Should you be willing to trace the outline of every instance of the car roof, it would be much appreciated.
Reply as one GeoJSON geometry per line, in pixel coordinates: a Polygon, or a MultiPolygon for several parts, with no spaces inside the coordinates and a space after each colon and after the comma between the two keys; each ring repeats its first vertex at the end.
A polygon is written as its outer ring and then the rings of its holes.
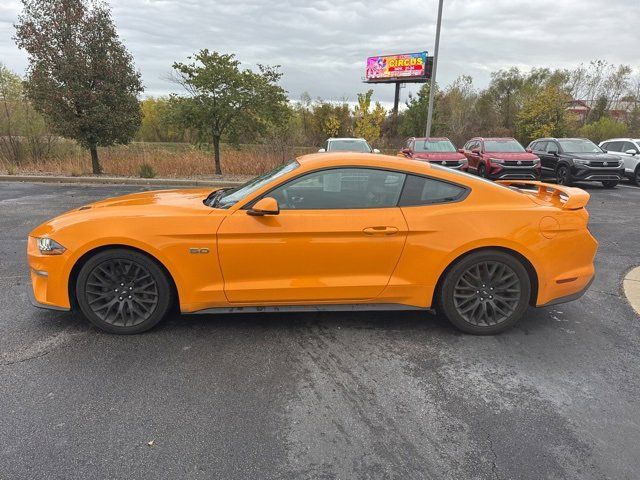
{"type": "Polygon", "coordinates": [[[494,141],[504,141],[517,140],[513,137],[475,137],[470,140],[481,140],[485,141],[489,140],[494,141]]]}
{"type": "Polygon", "coordinates": [[[610,138],[612,139],[607,139],[600,142],[601,143],[606,142],[619,141],[623,141],[640,142],[640,139],[628,138],[610,138]]]}
{"type": "Polygon", "coordinates": [[[329,141],[333,141],[350,140],[354,140],[367,142],[365,141],[367,140],[361,137],[332,137],[327,140],[329,141]]]}
{"type": "Polygon", "coordinates": [[[430,140],[441,141],[443,140],[450,141],[450,139],[446,137],[409,137],[415,140],[430,140]]]}

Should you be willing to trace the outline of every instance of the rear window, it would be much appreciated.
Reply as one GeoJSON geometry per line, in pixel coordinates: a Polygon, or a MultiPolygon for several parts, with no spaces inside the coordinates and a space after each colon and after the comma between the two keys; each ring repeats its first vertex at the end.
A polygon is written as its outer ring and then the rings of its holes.
{"type": "Polygon", "coordinates": [[[334,152],[339,151],[350,152],[371,153],[371,149],[367,142],[362,140],[357,140],[333,140],[329,142],[328,147],[328,151],[334,152]]]}
{"type": "Polygon", "coordinates": [[[401,206],[412,206],[451,202],[462,199],[466,194],[467,189],[458,185],[438,180],[412,175],[407,175],[399,204],[401,206]]]}

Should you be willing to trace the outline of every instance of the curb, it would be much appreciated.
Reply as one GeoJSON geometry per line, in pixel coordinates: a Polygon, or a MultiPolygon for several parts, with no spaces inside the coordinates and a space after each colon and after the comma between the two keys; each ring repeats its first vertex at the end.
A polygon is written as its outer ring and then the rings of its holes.
{"type": "Polygon", "coordinates": [[[636,267],[629,271],[623,281],[624,292],[629,302],[634,310],[640,315],[640,267],[636,267]]]}
{"type": "Polygon", "coordinates": [[[208,186],[231,187],[238,186],[243,183],[237,181],[219,180],[175,179],[161,178],[143,179],[123,177],[79,177],[57,176],[5,175],[0,175],[0,182],[46,183],[88,184],[122,185],[145,186],[151,186],[155,185],[164,186],[208,186]]]}

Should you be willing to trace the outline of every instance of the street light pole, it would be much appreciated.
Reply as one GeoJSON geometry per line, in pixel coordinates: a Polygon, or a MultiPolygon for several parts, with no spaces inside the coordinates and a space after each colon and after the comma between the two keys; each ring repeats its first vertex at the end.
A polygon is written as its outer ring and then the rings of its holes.
{"type": "Polygon", "coordinates": [[[433,59],[433,63],[431,75],[427,121],[425,137],[429,138],[431,133],[433,109],[437,64],[439,56],[439,45],[442,14],[443,4],[443,0],[439,0],[439,4],[437,18],[435,45],[433,59]]]}

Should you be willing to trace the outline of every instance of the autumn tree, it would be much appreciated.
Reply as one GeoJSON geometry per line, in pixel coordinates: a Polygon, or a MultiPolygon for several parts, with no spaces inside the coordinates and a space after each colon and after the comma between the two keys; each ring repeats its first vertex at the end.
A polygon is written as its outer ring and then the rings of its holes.
{"type": "Polygon", "coordinates": [[[195,128],[212,142],[214,151],[215,174],[221,174],[220,145],[223,134],[233,138],[253,132],[264,132],[287,108],[286,91],[277,84],[282,75],[276,67],[258,65],[258,72],[240,68],[240,63],[233,54],[222,54],[204,49],[189,58],[190,63],[177,62],[172,65],[176,73],[175,81],[183,86],[189,96],[183,97],[173,96],[172,100],[177,107],[184,125],[195,128]]]}
{"type": "Polygon", "coordinates": [[[627,126],[623,123],[605,116],[598,120],[580,128],[579,135],[590,139],[596,143],[606,139],[627,136],[628,132],[627,126]]]}
{"type": "Polygon", "coordinates": [[[98,174],[102,172],[96,147],[127,143],[133,138],[140,123],[140,109],[137,96],[143,90],[139,74],[134,68],[132,58],[118,37],[109,9],[106,4],[87,0],[23,0],[23,10],[15,27],[17,45],[28,52],[29,62],[26,83],[26,93],[35,108],[47,118],[55,132],[64,137],[74,139],[91,153],[93,173],[98,174]]]}
{"type": "MultiPolygon", "coordinates": [[[[430,83],[425,83],[418,91],[417,95],[409,94],[408,98],[405,103],[406,109],[400,116],[398,133],[406,137],[419,136],[423,136],[425,132],[427,119],[429,98],[430,83]]],[[[433,132],[438,132],[440,124],[440,112],[438,102],[438,91],[436,86],[435,99],[436,99],[433,111],[433,132]]]]}
{"type": "Polygon", "coordinates": [[[517,116],[517,132],[520,139],[526,144],[536,138],[545,137],[561,137],[566,135],[569,122],[568,113],[566,109],[567,102],[569,98],[567,94],[556,86],[550,85],[541,90],[537,95],[527,98],[517,116]]]}
{"type": "Polygon", "coordinates": [[[357,94],[357,104],[354,109],[354,115],[355,121],[354,132],[356,136],[365,138],[368,142],[372,143],[376,141],[380,138],[381,130],[382,125],[386,117],[386,110],[378,101],[373,108],[371,108],[373,89],[366,92],[357,94]]]}

